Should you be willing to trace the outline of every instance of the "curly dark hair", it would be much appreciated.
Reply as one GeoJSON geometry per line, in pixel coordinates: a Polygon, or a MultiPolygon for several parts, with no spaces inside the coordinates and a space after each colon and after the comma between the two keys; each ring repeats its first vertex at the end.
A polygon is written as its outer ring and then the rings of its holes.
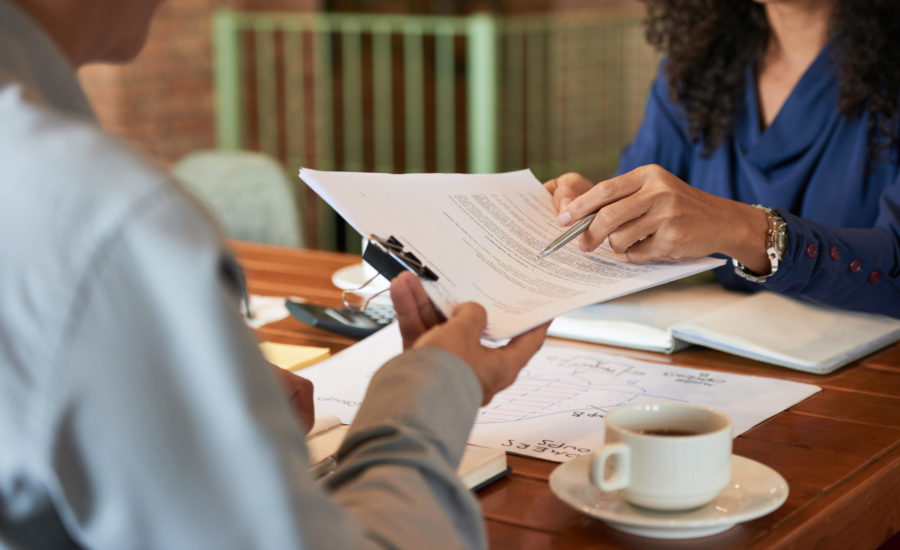
{"type": "MultiPolygon", "coordinates": [[[[737,111],[743,100],[746,67],[764,52],[770,31],[763,5],[751,0],[644,0],[647,5],[647,37],[649,42],[668,56],[666,73],[670,94],[686,111],[692,140],[703,144],[705,153],[709,154],[732,135],[737,111]]],[[[832,60],[837,69],[840,90],[837,108],[845,117],[855,117],[867,110],[870,114],[870,152],[881,152],[897,145],[900,114],[900,0],[837,0],[829,24],[832,60]]]]}

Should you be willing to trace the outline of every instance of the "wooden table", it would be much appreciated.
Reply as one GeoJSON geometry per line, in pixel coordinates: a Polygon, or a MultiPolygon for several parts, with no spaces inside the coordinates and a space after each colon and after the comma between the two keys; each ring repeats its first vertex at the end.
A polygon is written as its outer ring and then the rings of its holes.
{"type": "MultiPolygon", "coordinates": [[[[509,455],[513,474],[479,493],[492,549],[675,548],[835,548],[840,549],[875,548],[893,537],[886,547],[900,543],[900,475],[900,344],[896,344],[825,377],[767,365],[706,349],[694,348],[670,356],[611,348],[605,349],[628,357],[726,372],[766,376],[817,384],[824,390],[734,439],[735,453],[769,465],[782,474],[790,485],[790,495],[783,506],[771,514],[710,537],[680,541],[662,541],[623,534],[565,505],[551,493],[547,480],[556,463],[509,455]]],[[[358,256],[235,242],[233,248],[246,273],[251,293],[284,296],[298,295],[323,305],[340,305],[340,296],[329,280],[336,269],[359,262],[358,256]]],[[[308,326],[289,318],[258,329],[261,339],[287,343],[329,346],[334,353],[353,343],[348,339],[308,326]]]]}

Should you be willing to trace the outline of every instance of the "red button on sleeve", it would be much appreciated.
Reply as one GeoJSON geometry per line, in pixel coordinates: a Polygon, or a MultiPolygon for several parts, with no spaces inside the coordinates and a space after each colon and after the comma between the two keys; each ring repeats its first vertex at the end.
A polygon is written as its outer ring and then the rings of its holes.
{"type": "Polygon", "coordinates": [[[861,261],[858,259],[853,259],[849,264],[849,269],[852,273],[856,273],[860,272],[862,265],[861,266],[861,261]]]}
{"type": "Polygon", "coordinates": [[[873,284],[878,282],[880,280],[881,276],[881,272],[878,270],[874,270],[869,274],[868,278],[868,282],[873,284]]]}
{"type": "Polygon", "coordinates": [[[832,260],[837,261],[840,257],[840,252],[837,246],[832,246],[829,251],[829,254],[832,260]]]}
{"type": "Polygon", "coordinates": [[[818,250],[817,245],[812,243],[806,247],[806,255],[810,258],[815,258],[817,254],[818,250]]]}

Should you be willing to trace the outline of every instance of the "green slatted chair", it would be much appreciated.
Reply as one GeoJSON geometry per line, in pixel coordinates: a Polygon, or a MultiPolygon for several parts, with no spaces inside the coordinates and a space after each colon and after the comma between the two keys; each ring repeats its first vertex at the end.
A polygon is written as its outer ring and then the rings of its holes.
{"type": "Polygon", "coordinates": [[[179,160],[174,167],[174,174],[212,213],[219,220],[228,238],[287,246],[303,246],[304,240],[297,200],[297,190],[287,177],[281,165],[269,156],[258,152],[209,150],[193,152],[179,160]]]}

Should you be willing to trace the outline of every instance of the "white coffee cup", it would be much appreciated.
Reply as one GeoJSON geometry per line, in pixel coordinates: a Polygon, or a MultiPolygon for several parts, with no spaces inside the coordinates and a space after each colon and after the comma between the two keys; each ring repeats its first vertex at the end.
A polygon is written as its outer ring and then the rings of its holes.
{"type": "Polygon", "coordinates": [[[590,477],[593,484],[604,491],[623,490],[624,499],[633,504],[657,510],[680,510],[698,507],[710,502],[728,483],[731,475],[732,425],[729,416],[710,408],[685,403],[663,402],[623,406],[610,412],[605,419],[606,427],[606,443],[594,452],[591,459],[590,477]]]}

